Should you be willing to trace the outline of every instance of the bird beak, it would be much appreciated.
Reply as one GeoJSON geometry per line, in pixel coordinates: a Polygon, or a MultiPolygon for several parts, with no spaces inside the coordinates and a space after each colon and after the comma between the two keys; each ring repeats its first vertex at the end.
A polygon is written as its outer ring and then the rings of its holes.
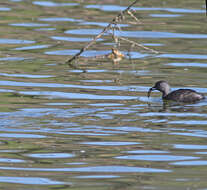
{"type": "Polygon", "coordinates": [[[156,90],[153,86],[152,88],[150,88],[147,94],[148,98],[150,97],[151,91],[156,90]]]}

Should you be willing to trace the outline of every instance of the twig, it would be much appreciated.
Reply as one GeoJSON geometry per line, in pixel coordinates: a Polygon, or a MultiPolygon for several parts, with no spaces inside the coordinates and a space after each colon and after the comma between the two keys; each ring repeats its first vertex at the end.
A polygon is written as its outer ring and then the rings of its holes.
{"type": "Polygon", "coordinates": [[[148,50],[152,52],[153,53],[154,53],[158,54],[159,52],[150,48],[147,47],[143,45],[130,40],[126,38],[120,37],[118,38],[124,41],[126,41],[132,44],[142,48],[146,50],[148,50]]]}
{"type": "Polygon", "coordinates": [[[127,8],[119,13],[112,21],[112,22],[107,25],[97,36],[84,47],[81,48],[80,51],[67,61],[66,60],[66,64],[70,64],[73,60],[75,60],[87,49],[93,44],[95,43],[97,39],[98,39],[106,32],[112,27],[112,25],[116,24],[117,22],[118,21],[123,19],[123,15],[130,10],[131,7],[139,1],[140,0],[135,0],[134,2],[130,4],[127,8]]]}
{"type": "Polygon", "coordinates": [[[134,15],[132,11],[128,10],[127,12],[133,19],[134,17],[134,19],[138,24],[142,24],[142,22],[134,15]]]}

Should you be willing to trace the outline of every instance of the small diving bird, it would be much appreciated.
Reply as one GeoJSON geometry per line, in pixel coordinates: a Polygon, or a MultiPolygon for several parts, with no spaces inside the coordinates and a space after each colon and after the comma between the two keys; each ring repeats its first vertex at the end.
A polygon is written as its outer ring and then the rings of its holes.
{"type": "Polygon", "coordinates": [[[156,82],[154,86],[153,87],[149,89],[148,94],[148,98],[149,98],[151,93],[153,90],[157,90],[161,92],[162,94],[162,99],[166,100],[170,100],[178,102],[191,103],[196,102],[200,100],[205,99],[205,96],[203,94],[199,93],[194,90],[190,89],[180,89],[170,92],[170,87],[168,83],[166,81],[162,80],[157,82],[156,82]]]}

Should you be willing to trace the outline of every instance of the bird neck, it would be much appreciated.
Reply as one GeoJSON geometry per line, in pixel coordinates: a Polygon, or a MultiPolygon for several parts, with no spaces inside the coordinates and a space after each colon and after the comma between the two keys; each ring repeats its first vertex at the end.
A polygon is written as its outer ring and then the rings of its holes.
{"type": "Polygon", "coordinates": [[[162,98],[165,98],[170,92],[170,90],[166,90],[162,92],[162,98]]]}

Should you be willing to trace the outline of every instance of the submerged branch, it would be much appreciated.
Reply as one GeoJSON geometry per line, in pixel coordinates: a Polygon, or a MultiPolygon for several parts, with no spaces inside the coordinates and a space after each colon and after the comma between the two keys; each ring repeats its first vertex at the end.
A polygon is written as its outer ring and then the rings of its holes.
{"type": "Polygon", "coordinates": [[[134,2],[130,4],[127,8],[119,13],[112,21],[112,22],[107,25],[97,36],[84,47],[80,49],[80,51],[67,61],[66,60],[66,64],[70,64],[71,62],[75,60],[86,50],[92,45],[96,42],[97,38],[98,39],[106,32],[113,26],[111,25],[118,24],[116,23],[120,20],[122,20],[123,15],[129,11],[131,7],[139,1],[140,0],[135,0],[134,2]]]}
{"type": "Polygon", "coordinates": [[[140,24],[141,22],[136,18],[131,10],[131,7],[136,4],[139,0],[135,0],[134,2],[130,4],[127,8],[122,11],[115,17],[112,20],[100,33],[96,36],[85,46],[81,48],[79,52],[74,55],[73,57],[66,61],[66,64],[72,65],[72,61],[76,60],[80,55],[97,41],[102,35],[111,30],[112,30],[112,36],[116,44],[119,43],[119,39],[130,43],[134,46],[137,46],[142,48],[146,50],[148,50],[154,53],[160,53],[150,48],[146,47],[143,45],[136,42],[130,40],[126,38],[116,36],[115,33],[115,27],[117,27],[120,32],[121,30],[120,26],[118,26],[118,23],[123,20],[124,20],[124,14],[127,14],[131,16],[136,22],[140,24]]]}

